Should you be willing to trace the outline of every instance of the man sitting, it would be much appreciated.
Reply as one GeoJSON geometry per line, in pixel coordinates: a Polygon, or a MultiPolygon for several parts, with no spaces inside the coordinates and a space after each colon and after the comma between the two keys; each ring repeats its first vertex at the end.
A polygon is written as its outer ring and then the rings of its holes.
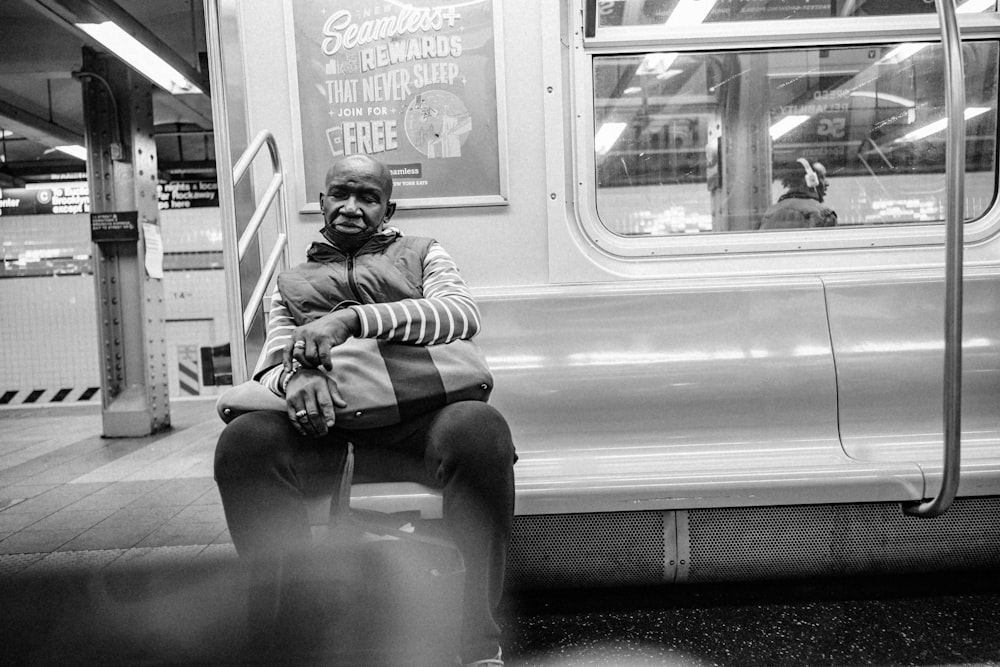
{"type": "Polygon", "coordinates": [[[459,401],[392,426],[349,431],[337,424],[334,408],[347,405],[336,384],[323,370],[330,365],[329,350],[352,337],[373,338],[415,345],[437,344],[475,336],[481,327],[478,308],[450,256],[435,240],[408,236],[387,225],[395,210],[391,177],[385,165],[366,155],[342,157],[330,169],[319,201],[325,223],[322,232],[327,243],[314,243],[307,252],[308,262],[284,274],[272,299],[265,352],[253,378],[286,400],[287,413],[260,411],[240,415],[223,430],[216,449],[215,473],[230,533],[240,558],[250,562],[255,581],[250,595],[268,595],[284,556],[312,538],[302,497],[316,481],[338,478],[349,441],[355,445],[357,473],[400,481],[400,475],[443,490],[443,520],[466,563],[460,659],[466,664],[502,666],[499,628],[494,617],[500,600],[513,517],[515,453],[509,428],[500,412],[482,401],[459,401]],[[327,298],[344,306],[300,326],[292,313],[309,310],[310,303],[294,285],[306,279],[327,298]],[[401,459],[417,463],[408,467],[393,464],[401,459]]]}

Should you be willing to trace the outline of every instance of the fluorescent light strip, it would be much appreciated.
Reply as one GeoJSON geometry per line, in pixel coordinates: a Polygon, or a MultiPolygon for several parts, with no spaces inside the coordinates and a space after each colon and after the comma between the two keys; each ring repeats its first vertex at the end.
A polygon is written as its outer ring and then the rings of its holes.
{"type": "MultiPolygon", "coordinates": [[[[948,118],[942,118],[909,133],[900,138],[896,139],[894,143],[900,143],[910,141],[915,141],[945,130],[948,124],[948,118]]],[[[964,119],[968,120],[983,114],[991,110],[989,107],[969,107],[964,110],[964,119]]]]}
{"type": "Polygon", "coordinates": [[[696,25],[701,24],[716,4],[716,0],[680,0],[665,22],[665,25],[674,26],[696,25]]]}
{"type": "Polygon", "coordinates": [[[595,137],[595,153],[602,156],[606,154],[613,146],[627,126],[626,122],[607,122],[602,125],[595,137]]]}
{"type": "Polygon", "coordinates": [[[996,0],[969,0],[956,8],[956,13],[978,13],[988,11],[992,11],[994,6],[995,6],[996,0]]]}
{"type": "Polygon", "coordinates": [[[679,54],[675,52],[670,52],[666,53],[650,53],[646,54],[634,73],[638,76],[649,75],[656,75],[661,78],[666,74],[677,58],[679,54]]]}
{"type": "Polygon", "coordinates": [[[911,57],[915,54],[930,46],[930,44],[924,43],[904,43],[894,48],[879,61],[880,63],[891,64],[897,64],[911,57]]]}
{"type": "Polygon", "coordinates": [[[902,106],[910,108],[915,107],[915,101],[899,96],[883,92],[869,91],[852,91],[850,94],[851,97],[863,97],[873,99],[877,101],[884,101],[893,103],[902,106]]]}
{"type": "Polygon", "coordinates": [[[54,147],[54,149],[81,160],[86,161],[87,157],[86,149],[82,146],[78,145],[63,145],[54,147]]]}
{"type": "MultiPolygon", "coordinates": [[[[701,24],[716,4],[717,0],[680,0],[663,25],[675,27],[701,24]]],[[[678,71],[668,72],[679,54],[675,52],[667,53],[651,53],[646,55],[636,72],[637,75],[655,74],[659,79],[667,79],[682,72],[678,71]]]]}
{"type": "MultiPolygon", "coordinates": [[[[927,43],[904,43],[894,48],[885,56],[879,61],[880,63],[893,64],[899,63],[931,45],[927,43]]],[[[967,14],[984,12],[992,9],[997,0],[969,0],[956,8],[956,13],[967,14]]]]}
{"type": "Polygon", "coordinates": [[[811,117],[808,115],[796,115],[783,118],[770,127],[769,132],[772,141],[776,140],[805,122],[811,117]]]}
{"type": "Polygon", "coordinates": [[[203,93],[200,88],[163,60],[148,48],[112,21],[107,21],[100,23],[79,23],[75,25],[92,37],[125,62],[171,94],[192,94],[203,93]]]}

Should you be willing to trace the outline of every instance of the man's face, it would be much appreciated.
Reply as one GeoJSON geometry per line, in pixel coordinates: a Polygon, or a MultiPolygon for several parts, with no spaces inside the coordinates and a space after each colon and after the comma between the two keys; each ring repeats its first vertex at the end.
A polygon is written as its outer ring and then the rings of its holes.
{"type": "Polygon", "coordinates": [[[357,234],[370,230],[378,230],[384,221],[390,218],[395,209],[395,203],[390,202],[391,182],[380,163],[364,158],[344,158],[332,168],[327,176],[326,192],[320,195],[320,204],[326,225],[346,234],[357,234]]]}

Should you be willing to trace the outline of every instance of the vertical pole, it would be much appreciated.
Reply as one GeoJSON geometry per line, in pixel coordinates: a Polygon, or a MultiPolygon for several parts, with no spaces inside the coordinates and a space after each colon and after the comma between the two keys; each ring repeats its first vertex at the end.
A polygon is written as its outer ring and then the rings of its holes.
{"type": "Polygon", "coordinates": [[[957,18],[956,0],[937,0],[936,6],[941,27],[945,74],[945,107],[948,120],[945,158],[946,162],[945,269],[943,432],[944,442],[941,486],[936,495],[929,501],[903,504],[905,514],[929,518],[940,516],[951,506],[959,490],[961,479],[961,434],[963,287],[964,221],[964,191],[966,142],[964,112],[965,108],[965,80],[961,39],[957,18]]]}
{"type": "MultiPolygon", "coordinates": [[[[137,211],[138,241],[112,241],[93,244],[100,341],[103,433],[105,437],[140,437],[170,427],[169,399],[162,278],[149,276],[146,264],[147,244],[157,248],[159,232],[157,200],[157,162],[153,130],[152,85],[114,57],[84,48],[81,75],[88,155],[88,176],[92,213],[137,211]]],[[[155,257],[152,270],[157,274],[155,257]]]]}
{"type": "Polygon", "coordinates": [[[759,112],[747,113],[748,109],[763,111],[768,109],[768,88],[765,76],[767,55],[757,53],[744,56],[728,56],[724,58],[722,80],[732,81],[724,89],[724,108],[722,114],[722,125],[726,130],[719,168],[722,179],[721,190],[724,214],[720,225],[713,224],[713,231],[745,231],[751,229],[753,222],[758,220],[770,204],[770,140],[767,114],[759,112]]]}

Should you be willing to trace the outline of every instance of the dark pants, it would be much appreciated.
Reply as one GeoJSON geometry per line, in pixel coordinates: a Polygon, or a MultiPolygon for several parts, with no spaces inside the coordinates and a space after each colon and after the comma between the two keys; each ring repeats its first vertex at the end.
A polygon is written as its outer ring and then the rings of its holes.
{"type": "Polygon", "coordinates": [[[452,404],[408,423],[377,429],[350,431],[335,428],[319,439],[298,435],[283,412],[250,412],[235,419],[223,431],[216,448],[215,473],[232,539],[240,557],[259,563],[278,562],[282,554],[310,542],[311,533],[302,497],[336,486],[345,459],[348,441],[354,444],[356,478],[417,482],[443,489],[443,521],[465,560],[462,654],[466,660],[495,655],[501,634],[494,617],[501,596],[514,507],[513,465],[516,458],[509,429],[502,415],[486,403],[469,401],[452,404]]]}

